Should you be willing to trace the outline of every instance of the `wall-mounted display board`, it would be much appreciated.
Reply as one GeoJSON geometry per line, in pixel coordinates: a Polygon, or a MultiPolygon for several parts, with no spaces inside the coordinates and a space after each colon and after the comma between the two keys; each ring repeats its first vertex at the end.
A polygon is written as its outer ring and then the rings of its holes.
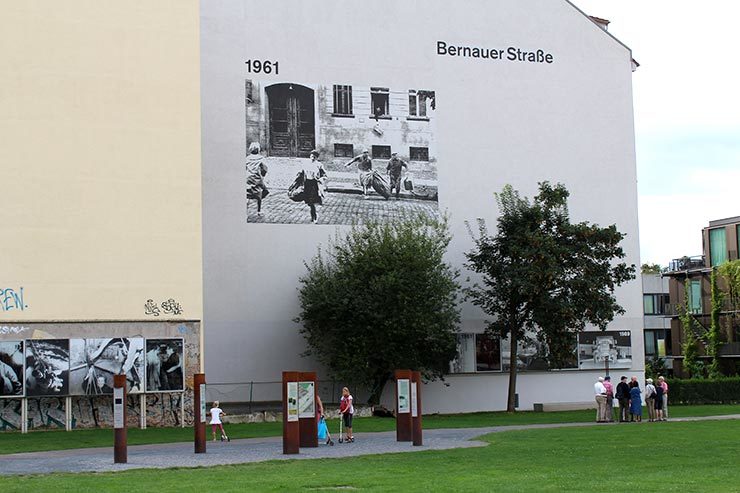
{"type": "Polygon", "coordinates": [[[164,338],[160,339],[146,339],[146,392],[175,392],[184,390],[184,357],[183,348],[184,342],[182,338],[164,338]]]}
{"type": "Polygon", "coordinates": [[[32,397],[53,396],[66,396],[69,392],[69,339],[40,339],[38,340],[27,340],[25,350],[26,358],[25,381],[26,396],[32,397]]]}
{"type": "Polygon", "coordinates": [[[24,395],[24,362],[25,358],[24,349],[24,341],[0,341],[0,397],[20,397],[24,395]]]}
{"type": "Polygon", "coordinates": [[[632,360],[631,331],[589,331],[580,333],[578,337],[578,356],[580,369],[602,369],[607,366],[613,369],[626,369],[632,367],[632,360]]]}

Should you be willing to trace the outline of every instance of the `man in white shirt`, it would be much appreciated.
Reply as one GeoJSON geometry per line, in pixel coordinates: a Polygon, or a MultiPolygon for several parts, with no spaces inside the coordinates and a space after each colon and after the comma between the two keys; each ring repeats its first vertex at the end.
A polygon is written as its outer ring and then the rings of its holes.
{"type": "Polygon", "coordinates": [[[597,408],[596,421],[599,423],[607,421],[606,412],[606,407],[607,393],[606,388],[603,383],[604,381],[603,377],[598,377],[598,379],[594,386],[595,399],[597,404],[597,408]]]}

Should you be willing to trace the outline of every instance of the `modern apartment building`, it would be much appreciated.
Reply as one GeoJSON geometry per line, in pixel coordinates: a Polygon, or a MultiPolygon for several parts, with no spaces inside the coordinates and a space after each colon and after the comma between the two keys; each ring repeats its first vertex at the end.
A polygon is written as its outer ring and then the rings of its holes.
{"type": "MultiPolygon", "coordinates": [[[[738,259],[738,246],[740,242],[740,216],[711,221],[702,231],[703,245],[702,255],[684,257],[672,260],[663,276],[668,279],[670,303],[666,310],[666,315],[670,321],[670,331],[674,374],[687,376],[682,364],[681,345],[684,340],[683,332],[679,316],[686,306],[696,323],[697,335],[701,336],[711,326],[711,274],[713,269],[728,261],[738,259]]],[[[740,371],[740,316],[737,307],[726,296],[722,303],[720,314],[720,332],[723,344],[720,350],[721,370],[725,375],[734,375],[740,371]]],[[[719,279],[720,290],[725,288],[723,280],[719,279]]],[[[707,359],[702,350],[702,358],[707,359]]]]}

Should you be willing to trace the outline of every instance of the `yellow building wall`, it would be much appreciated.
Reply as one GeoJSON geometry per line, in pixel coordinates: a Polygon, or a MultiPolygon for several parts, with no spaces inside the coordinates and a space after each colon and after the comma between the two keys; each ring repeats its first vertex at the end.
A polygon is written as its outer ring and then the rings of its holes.
{"type": "Polygon", "coordinates": [[[199,11],[198,0],[109,0],[31,1],[3,2],[0,11],[0,208],[0,321],[72,320],[202,319],[200,124],[199,11]],[[165,313],[161,303],[172,298],[183,309],[181,314],[165,313]],[[159,317],[145,314],[145,303],[150,298],[160,311],[159,317]]]}

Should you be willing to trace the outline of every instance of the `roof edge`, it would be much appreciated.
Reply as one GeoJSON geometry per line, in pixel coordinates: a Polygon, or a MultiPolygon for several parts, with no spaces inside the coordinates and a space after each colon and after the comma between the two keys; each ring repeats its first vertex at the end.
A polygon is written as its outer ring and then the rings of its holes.
{"type": "Polygon", "coordinates": [[[608,31],[601,28],[597,22],[592,19],[592,18],[569,0],[563,0],[568,4],[587,19],[593,24],[599,28],[599,30],[606,34],[619,44],[629,51],[631,59],[632,57],[632,49],[608,31]]]}

